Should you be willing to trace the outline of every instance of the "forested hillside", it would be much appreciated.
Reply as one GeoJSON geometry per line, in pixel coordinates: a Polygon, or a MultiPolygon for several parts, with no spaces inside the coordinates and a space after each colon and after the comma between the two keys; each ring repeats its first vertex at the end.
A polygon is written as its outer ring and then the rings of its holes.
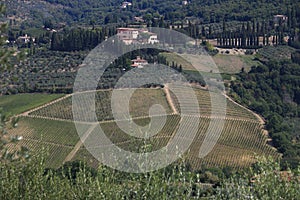
{"type": "MultiPolygon", "coordinates": [[[[272,55],[262,66],[253,67],[249,73],[243,72],[237,75],[238,80],[231,82],[231,94],[235,99],[263,116],[267,121],[267,127],[273,140],[272,143],[283,155],[284,161],[287,161],[291,164],[297,165],[300,160],[300,137],[298,125],[300,114],[299,106],[300,100],[300,91],[299,87],[300,83],[300,65],[295,62],[299,61],[296,58],[298,54],[294,54],[294,60],[280,58],[274,47],[272,55]]],[[[256,57],[260,58],[261,54],[256,57]]]]}
{"type": "Polygon", "coordinates": [[[259,0],[252,1],[248,0],[241,0],[237,1],[231,0],[194,0],[188,1],[187,5],[183,5],[182,0],[168,0],[164,1],[156,0],[132,0],[132,5],[125,8],[121,8],[122,0],[104,1],[91,0],[82,1],[78,0],[74,1],[70,0],[43,0],[38,1],[28,0],[6,0],[7,9],[7,14],[10,18],[12,24],[22,25],[23,27],[38,26],[42,25],[45,21],[50,20],[54,23],[81,24],[87,25],[92,24],[98,25],[112,23],[127,23],[132,22],[135,16],[143,17],[146,22],[150,24],[154,23],[161,18],[172,23],[179,22],[187,18],[196,17],[203,23],[216,23],[224,21],[249,21],[256,18],[263,20],[269,20],[273,15],[280,14],[288,14],[288,8],[293,8],[299,11],[299,4],[292,0],[283,1],[277,0],[272,1],[268,0],[263,1],[259,0]]]}

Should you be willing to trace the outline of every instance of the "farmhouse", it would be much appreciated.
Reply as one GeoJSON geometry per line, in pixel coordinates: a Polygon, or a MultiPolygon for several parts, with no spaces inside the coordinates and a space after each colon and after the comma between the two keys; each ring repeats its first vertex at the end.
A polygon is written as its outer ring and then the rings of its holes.
{"type": "Polygon", "coordinates": [[[132,28],[118,28],[117,31],[117,35],[119,39],[120,40],[121,40],[126,44],[131,44],[138,39],[139,31],[138,29],[132,28]]]}
{"type": "Polygon", "coordinates": [[[26,43],[30,42],[31,39],[34,43],[35,42],[35,38],[32,38],[26,34],[24,35],[26,36],[21,36],[17,38],[17,43],[22,44],[28,44],[26,43]]]}
{"type": "Polygon", "coordinates": [[[281,25],[283,23],[287,22],[288,18],[287,16],[283,15],[275,15],[273,19],[274,25],[277,26],[281,25]]]}
{"type": "Polygon", "coordinates": [[[157,34],[150,32],[149,32],[146,30],[142,30],[139,33],[139,35],[138,39],[140,43],[145,44],[152,44],[159,43],[159,41],[157,37],[157,34]]]}
{"type": "Polygon", "coordinates": [[[142,68],[149,63],[148,62],[148,61],[143,59],[142,60],[140,56],[137,56],[137,58],[132,60],[130,61],[132,61],[132,65],[130,66],[135,67],[142,68]]]}
{"type": "Polygon", "coordinates": [[[121,8],[125,9],[126,8],[129,6],[132,6],[132,4],[133,3],[129,2],[126,1],[122,3],[121,8]]]}
{"type": "Polygon", "coordinates": [[[157,35],[157,34],[150,32],[146,29],[128,28],[118,28],[117,31],[118,38],[128,45],[129,44],[139,43],[140,44],[152,44],[159,43],[159,41],[157,35]]]}

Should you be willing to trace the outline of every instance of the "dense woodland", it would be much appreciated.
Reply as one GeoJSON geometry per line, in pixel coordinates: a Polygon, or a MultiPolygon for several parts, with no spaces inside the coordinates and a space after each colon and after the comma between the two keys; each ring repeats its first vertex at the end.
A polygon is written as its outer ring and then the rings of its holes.
{"type": "MultiPolygon", "coordinates": [[[[35,25],[38,26],[48,19],[56,23],[63,22],[69,24],[92,24],[101,25],[111,23],[131,23],[134,16],[142,16],[149,25],[153,26],[160,17],[172,24],[176,22],[180,22],[188,17],[195,17],[200,19],[200,22],[207,23],[216,23],[224,21],[250,21],[256,18],[263,20],[268,20],[272,16],[278,14],[287,14],[288,8],[293,8],[298,11],[299,5],[295,1],[289,0],[284,1],[276,0],[271,1],[269,0],[260,1],[240,0],[236,1],[232,0],[191,0],[187,5],[183,5],[181,0],[169,0],[165,1],[155,0],[132,0],[132,5],[125,8],[121,8],[122,0],[115,0],[106,2],[94,0],[84,1],[55,0],[33,1],[20,1],[16,4],[16,0],[7,1],[8,10],[7,14],[12,14],[18,16],[26,15],[30,19],[23,23],[23,27],[35,25]],[[19,13],[22,9],[23,13],[19,13]]],[[[12,19],[12,23],[18,23],[17,20],[12,19]]]]}
{"type": "Polygon", "coordinates": [[[300,68],[298,57],[298,53],[295,53],[292,60],[278,60],[274,58],[267,61],[261,66],[253,67],[249,73],[241,72],[238,76],[238,81],[232,81],[230,86],[231,90],[231,95],[240,102],[263,116],[267,121],[267,129],[269,132],[272,139],[272,143],[283,155],[284,160],[296,165],[300,160],[300,136],[299,131],[295,130],[296,123],[292,119],[300,117],[299,102],[300,104],[300,78],[300,68]]]}

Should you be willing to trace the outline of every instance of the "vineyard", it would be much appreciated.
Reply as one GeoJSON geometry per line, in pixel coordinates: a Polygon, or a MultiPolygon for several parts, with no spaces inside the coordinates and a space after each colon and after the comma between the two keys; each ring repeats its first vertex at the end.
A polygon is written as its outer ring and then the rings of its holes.
{"type": "MultiPolygon", "coordinates": [[[[216,112],[215,113],[211,113],[212,111],[210,98],[211,99],[223,98],[220,95],[212,92],[210,93],[204,90],[194,88],[195,93],[197,97],[200,107],[200,115],[204,117],[211,117],[211,115],[215,115],[222,114],[222,111],[221,113],[222,108],[215,108],[216,112]],[[220,112],[217,111],[220,110],[220,112]]],[[[226,106],[227,104],[226,111],[226,118],[243,119],[248,121],[250,120],[254,121],[258,119],[252,114],[252,113],[228,100],[227,99],[226,106]]],[[[175,106],[179,112],[180,110],[180,106],[175,95],[172,92],[171,94],[175,106]]]]}
{"type": "MultiPolygon", "coordinates": [[[[193,169],[199,169],[203,165],[211,167],[222,166],[229,166],[237,168],[245,167],[251,165],[255,159],[255,156],[260,155],[279,157],[279,156],[275,149],[266,144],[267,138],[262,132],[261,125],[257,122],[251,122],[240,120],[226,120],[221,136],[211,152],[204,158],[198,158],[200,148],[204,140],[210,119],[206,118],[201,118],[197,134],[186,155],[187,161],[193,169]]],[[[102,129],[113,143],[122,149],[132,152],[145,152],[158,150],[167,145],[177,130],[177,126],[179,122],[180,118],[178,115],[169,115],[165,127],[156,135],[147,140],[141,139],[137,139],[128,135],[118,128],[116,124],[112,122],[101,124],[102,129]],[[145,149],[146,146],[149,149],[145,149]]],[[[83,159],[93,166],[96,166],[97,162],[93,157],[83,146],[75,155],[74,159],[83,159]]],[[[92,134],[96,134],[98,132],[96,128],[92,134]]],[[[137,121],[144,121],[148,119],[138,119],[137,121]]],[[[98,146],[98,148],[105,148],[102,146],[98,146]]],[[[182,138],[183,142],[186,138],[182,138]]]]}
{"type": "MultiPolygon", "coordinates": [[[[50,167],[59,167],[63,162],[65,158],[79,140],[75,127],[73,123],[57,121],[53,120],[39,119],[26,117],[22,117],[19,122],[17,128],[9,129],[9,136],[12,138],[24,137],[15,143],[10,144],[6,147],[10,150],[17,148],[21,146],[25,147],[29,149],[31,154],[41,153],[43,148],[47,152],[46,159],[47,160],[46,164],[50,167]]],[[[82,128],[85,128],[83,125],[82,128]]]]}
{"type": "MultiPolygon", "coordinates": [[[[134,93],[130,100],[130,109],[132,117],[147,116],[149,109],[152,105],[157,104],[161,105],[165,108],[167,113],[170,114],[171,112],[170,108],[165,98],[162,90],[158,89],[137,89],[134,93]]],[[[56,103],[30,113],[30,115],[42,117],[64,119],[71,120],[73,119],[72,108],[72,97],[70,97],[56,103]]],[[[111,102],[112,90],[104,90],[102,91],[97,91],[95,100],[96,110],[96,114],[99,121],[113,120],[113,117],[111,107],[111,102]]],[[[77,94],[81,95],[83,99],[86,98],[84,95],[90,95],[87,93],[77,94]]],[[[81,112],[84,113],[84,110],[81,112]]]]}
{"type": "MultiPolygon", "coordinates": [[[[138,117],[147,116],[150,107],[155,104],[159,104],[163,106],[166,110],[167,114],[171,114],[172,112],[165,97],[163,90],[159,89],[138,89],[133,95],[130,100],[130,112],[132,117],[138,117]]],[[[58,119],[73,120],[72,107],[72,97],[69,97],[54,104],[44,107],[33,112],[29,113],[29,115],[34,116],[51,118],[58,119]]],[[[111,99],[112,91],[110,90],[97,91],[95,100],[96,110],[97,117],[99,121],[105,121],[113,119],[111,108],[111,104],[110,99],[111,99]]],[[[229,118],[236,118],[248,120],[256,120],[255,116],[244,108],[238,106],[232,102],[227,100],[226,116],[229,118]]],[[[210,93],[204,90],[194,88],[197,97],[200,104],[200,115],[208,117],[212,114],[211,111],[210,93]]],[[[171,95],[176,108],[180,111],[180,106],[175,96],[171,91],[171,95]]],[[[212,93],[211,92],[212,98],[221,98],[218,94],[212,93]]],[[[86,93],[82,93],[81,95],[89,95],[86,93]]],[[[221,114],[219,113],[213,113],[216,114],[221,114]]],[[[84,113],[84,109],[82,112],[84,113]]]]}
{"type": "MultiPolygon", "coordinates": [[[[203,142],[212,118],[218,122],[214,125],[222,124],[218,117],[220,108],[216,108],[217,112],[210,116],[212,108],[209,93],[200,89],[194,88],[200,107],[201,116],[197,133],[186,155],[187,160],[190,164],[192,168],[197,169],[204,165],[209,166],[228,166],[239,168],[250,165],[254,160],[256,155],[268,155],[276,157],[280,155],[275,150],[267,144],[267,136],[263,134],[262,125],[252,113],[227,99],[227,112],[224,127],[216,127],[221,131],[221,135],[213,149],[205,158],[198,158],[200,148],[203,142]]],[[[47,166],[57,168],[67,160],[82,160],[87,162],[90,166],[97,167],[99,163],[87,150],[81,143],[76,129],[74,123],[66,120],[72,120],[72,98],[71,96],[43,107],[32,112],[27,116],[20,119],[17,128],[9,129],[9,136],[16,139],[16,143],[9,144],[7,149],[12,149],[23,146],[29,149],[32,154],[40,153],[43,148],[48,152],[47,159],[47,166]],[[22,139],[17,139],[21,135],[22,139]]],[[[82,133],[88,133],[86,140],[90,139],[93,143],[95,148],[107,148],[104,146],[98,146],[99,142],[91,140],[92,136],[99,133],[99,127],[100,127],[112,143],[127,151],[136,152],[149,152],[158,150],[167,145],[173,138],[181,124],[181,116],[175,113],[180,112],[180,107],[174,94],[170,92],[171,98],[167,98],[164,90],[160,89],[139,89],[134,92],[130,102],[130,111],[134,122],[141,126],[150,126],[149,109],[153,104],[161,104],[166,110],[167,116],[151,116],[158,121],[163,121],[163,117],[166,117],[166,122],[158,133],[148,139],[142,139],[132,136],[120,129],[115,121],[111,120],[113,118],[110,107],[110,102],[112,91],[110,90],[97,91],[96,96],[96,111],[100,126],[95,128],[90,131],[91,124],[83,124],[80,128],[82,133]],[[175,104],[176,112],[172,111],[170,103],[175,104]]],[[[221,98],[217,94],[212,93],[212,98],[221,98]]],[[[87,93],[81,93],[77,95],[84,95],[87,93]]],[[[183,143],[187,138],[182,138],[183,143]]],[[[192,121],[188,117],[188,121],[192,121]]]]}

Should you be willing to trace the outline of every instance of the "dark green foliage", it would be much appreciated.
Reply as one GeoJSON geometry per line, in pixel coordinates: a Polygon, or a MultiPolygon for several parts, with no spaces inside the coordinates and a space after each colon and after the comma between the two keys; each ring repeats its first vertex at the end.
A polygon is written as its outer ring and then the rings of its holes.
{"type": "Polygon", "coordinates": [[[291,55],[292,61],[298,64],[300,64],[300,51],[296,51],[298,52],[295,52],[291,55]]]}
{"type": "Polygon", "coordinates": [[[212,189],[210,184],[207,184],[208,189],[202,186],[197,173],[190,172],[188,167],[183,163],[178,163],[157,171],[143,174],[131,174],[117,171],[104,166],[99,167],[97,170],[89,168],[85,164],[77,162],[68,163],[62,168],[57,170],[45,168],[43,157],[38,157],[29,162],[22,164],[22,166],[14,165],[9,165],[0,164],[0,174],[2,178],[0,186],[0,199],[7,199],[25,198],[34,199],[85,199],[89,198],[94,199],[167,199],[171,198],[174,199],[198,198],[204,195],[208,195],[212,189]]]}
{"type": "Polygon", "coordinates": [[[1,163],[0,168],[1,183],[0,184],[0,198],[3,199],[199,199],[203,198],[207,199],[249,199],[250,196],[256,199],[296,199],[299,195],[299,170],[292,171],[280,172],[279,163],[271,160],[264,159],[260,159],[258,163],[250,169],[243,172],[232,175],[228,178],[224,177],[222,170],[216,168],[198,172],[193,172],[181,161],[165,168],[157,171],[141,174],[132,174],[121,172],[115,170],[101,165],[97,170],[89,168],[83,163],[76,162],[72,163],[68,163],[61,169],[56,170],[45,168],[43,157],[34,158],[29,162],[24,163],[21,165],[8,165],[1,163]],[[212,184],[208,183],[207,181],[214,183],[212,184]]]}
{"type": "Polygon", "coordinates": [[[216,195],[214,195],[214,199],[240,199],[244,200],[249,199],[298,199],[300,186],[299,181],[299,168],[294,172],[289,170],[285,171],[280,171],[280,164],[269,159],[261,159],[254,166],[247,171],[240,174],[236,174],[229,179],[223,181],[220,186],[216,189],[216,195]]]}
{"type": "MultiPolygon", "coordinates": [[[[10,62],[12,58],[12,54],[14,53],[14,49],[10,48],[6,46],[7,34],[7,24],[5,23],[1,23],[0,26],[0,47],[1,45],[0,52],[0,72],[9,68],[11,68],[11,64],[10,62]]],[[[5,11],[5,7],[1,2],[0,7],[0,17],[3,17],[3,15],[5,11]]]]}
{"type": "Polygon", "coordinates": [[[90,50],[94,48],[103,41],[107,37],[109,37],[117,33],[114,27],[108,28],[110,27],[104,27],[101,29],[95,29],[91,30],[87,29],[77,29],[65,30],[61,32],[52,34],[51,45],[51,50],[60,51],[73,51],[90,50]]]}
{"type": "Polygon", "coordinates": [[[14,68],[9,71],[5,71],[0,74],[0,83],[3,85],[0,89],[0,93],[5,94],[28,93],[37,92],[60,93],[71,93],[74,81],[76,76],[76,72],[79,66],[82,62],[87,54],[87,52],[67,52],[45,51],[38,51],[37,53],[18,63],[16,68],[14,68]]]}
{"type": "MultiPolygon", "coordinates": [[[[173,0],[161,1],[157,0],[149,1],[142,0],[132,1],[133,5],[124,9],[120,7],[123,1],[118,0],[110,1],[102,1],[92,0],[86,1],[54,0],[50,0],[25,3],[14,0],[7,2],[10,14],[18,15],[19,11],[28,16],[28,20],[23,22],[23,26],[28,26],[33,25],[37,26],[49,19],[56,24],[63,22],[71,24],[89,24],[92,18],[97,26],[98,24],[117,23],[128,23],[133,21],[133,17],[138,16],[142,16],[148,26],[163,26],[169,24],[176,24],[183,25],[183,21],[187,16],[192,23],[194,18],[198,18],[198,21],[206,23],[223,23],[223,21],[252,21],[258,18],[264,20],[271,20],[272,16],[278,14],[284,14],[290,17],[286,25],[288,29],[295,28],[297,22],[296,17],[298,16],[299,4],[293,0],[283,1],[276,0],[274,1],[257,1],[241,0],[237,1],[231,0],[220,0],[216,1],[202,0],[190,1],[188,5],[183,6],[181,0],[173,0]],[[165,22],[161,22],[162,16],[165,22]]],[[[226,32],[230,28],[226,26],[226,32]]],[[[252,27],[252,22],[250,26],[252,27]]]]}
{"type": "MultiPolygon", "coordinates": [[[[88,167],[85,163],[83,163],[80,161],[72,161],[74,162],[69,162],[65,163],[62,167],[58,168],[55,173],[62,177],[65,177],[76,184],[76,180],[78,179],[78,176],[82,169],[84,168],[86,174],[84,175],[95,177],[97,174],[97,170],[96,170],[93,168],[88,167]]],[[[49,170],[51,170],[50,168],[49,170]]]]}
{"type": "Polygon", "coordinates": [[[244,73],[239,74],[239,80],[232,83],[231,87],[232,91],[232,94],[237,94],[240,98],[240,102],[262,115],[267,121],[266,126],[273,140],[272,143],[283,155],[286,161],[291,160],[299,159],[300,152],[299,149],[299,140],[295,140],[296,136],[293,136],[288,124],[284,123],[284,121],[290,118],[295,118],[300,117],[298,107],[299,103],[300,65],[292,63],[290,60],[284,60],[280,61],[268,61],[264,65],[252,68],[248,74],[244,73]]]}

